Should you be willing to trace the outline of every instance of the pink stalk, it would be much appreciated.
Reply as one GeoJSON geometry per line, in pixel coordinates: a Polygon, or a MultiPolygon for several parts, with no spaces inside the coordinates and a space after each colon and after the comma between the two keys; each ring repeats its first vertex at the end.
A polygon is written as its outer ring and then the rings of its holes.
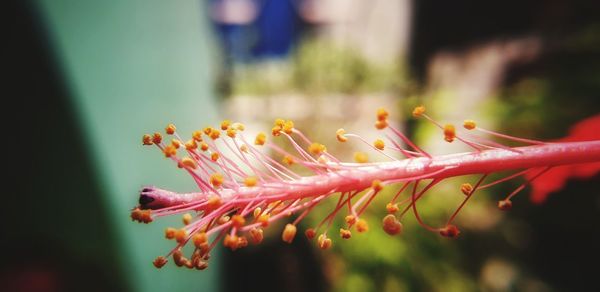
{"type": "MultiPolygon", "coordinates": [[[[224,121],[220,130],[209,128],[205,129],[206,140],[227,139],[222,143],[250,169],[247,175],[218,149],[213,140],[198,149],[197,142],[204,143],[200,132],[194,133],[193,139],[185,143],[189,157],[176,156],[181,142],[164,145],[161,134],[145,135],[142,142],[146,145],[156,144],[162,152],[191,174],[200,188],[200,192],[180,194],[154,187],[145,187],[140,194],[140,205],[132,211],[132,220],[148,223],[158,217],[195,211],[195,216],[186,213],[183,218],[185,226],[181,229],[167,228],[165,237],[178,241],[176,247],[168,253],[177,265],[200,269],[206,268],[210,250],[224,237],[223,244],[233,250],[246,246],[249,238],[253,243],[262,241],[262,229],[271,223],[302,211],[284,230],[281,238],[286,242],[291,242],[296,234],[296,225],[325,198],[337,196],[338,202],[332,212],[314,229],[308,229],[306,235],[312,239],[321,226],[326,223],[325,231],[319,236],[318,245],[324,249],[329,248],[333,241],[326,235],[336,215],[348,206],[346,221],[349,229],[340,229],[341,238],[350,238],[352,226],[360,233],[368,230],[367,222],[359,217],[386,186],[402,182],[402,187],[387,204],[389,215],[385,216],[383,229],[391,235],[398,234],[403,227],[394,214],[404,204],[400,219],[411,209],[420,226],[447,237],[457,237],[459,230],[452,222],[476,191],[527,174],[532,169],[543,168],[498,204],[500,209],[507,210],[513,205],[510,199],[532,182],[554,166],[600,162],[600,141],[545,143],[533,140],[519,138],[480,129],[483,133],[532,145],[517,147],[510,147],[473,135],[457,135],[453,125],[443,126],[424,114],[424,107],[417,107],[413,113],[417,118],[422,116],[442,129],[446,142],[457,140],[475,148],[474,152],[434,156],[422,150],[396,129],[388,125],[386,111],[378,110],[376,128],[386,130],[416,151],[405,150],[388,134],[383,133],[393,144],[392,150],[400,151],[407,159],[397,160],[385,152],[382,139],[371,147],[391,160],[386,162],[370,163],[343,163],[327,152],[323,145],[311,141],[294,127],[291,121],[276,120],[273,136],[284,136],[298,154],[292,154],[266,140],[266,135],[260,133],[255,140],[256,147],[265,145],[284,157],[285,163],[281,164],[248,143],[242,132],[244,128],[242,124],[224,121]],[[480,178],[473,187],[465,183],[461,189],[466,197],[444,226],[437,228],[425,224],[417,211],[417,202],[431,188],[447,178],[480,173],[480,178]],[[515,174],[493,182],[483,183],[490,173],[508,170],[519,171],[515,174]],[[313,175],[301,176],[283,165],[296,163],[308,169],[313,175]],[[191,241],[196,247],[190,260],[181,254],[181,247],[191,241]],[[399,203],[394,203],[410,183],[414,183],[411,196],[399,203]],[[419,181],[430,181],[425,188],[417,190],[419,181]],[[291,135],[299,136],[301,144],[308,144],[306,150],[291,135]],[[369,190],[354,203],[360,192],[369,190]],[[489,149],[479,149],[480,141],[489,149]],[[214,235],[212,244],[207,242],[214,235]],[[220,137],[223,132],[229,137],[220,137]],[[206,155],[199,151],[209,151],[206,155]]],[[[341,128],[336,134],[339,141],[345,143],[350,136],[370,145],[367,141],[355,134],[347,134],[341,128]]],[[[165,257],[158,257],[153,264],[160,268],[168,261],[165,257]]],[[[175,126],[169,125],[165,131],[181,140],[175,132],[175,126]]],[[[476,128],[474,121],[465,121],[464,127],[469,130],[476,128]]]]}

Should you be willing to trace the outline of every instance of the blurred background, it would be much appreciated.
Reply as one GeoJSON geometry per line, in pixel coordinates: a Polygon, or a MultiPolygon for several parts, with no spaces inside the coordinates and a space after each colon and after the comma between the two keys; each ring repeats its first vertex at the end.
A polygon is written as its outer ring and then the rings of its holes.
{"type": "MultiPolygon", "coordinates": [[[[385,200],[376,200],[367,212],[372,231],[345,242],[336,239],[332,251],[322,252],[300,235],[291,246],[279,241],[280,225],[268,229],[275,235],[262,244],[237,251],[217,250],[207,271],[201,272],[166,267],[156,271],[150,261],[172,248],[163,238],[163,228],[179,223],[179,217],[147,225],[133,224],[128,212],[137,202],[137,192],[146,183],[183,192],[195,190],[193,181],[154,151],[141,147],[141,134],[160,130],[172,121],[184,135],[227,117],[244,122],[251,133],[269,128],[273,118],[293,119],[298,128],[327,146],[330,153],[349,161],[354,151],[366,151],[359,143],[339,145],[333,139],[336,128],[344,127],[372,141],[377,135],[372,126],[375,108],[388,107],[395,124],[430,152],[438,154],[467,150],[456,143],[445,144],[431,125],[409,118],[412,107],[424,103],[433,117],[442,122],[458,122],[471,117],[488,128],[524,137],[549,140],[564,137],[572,124],[600,112],[600,2],[591,0],[516,1],[350,0],[280,0],[120,1],[30,0],[9,4],[8,89],[4,94],[5,130],[14,135],[6,139],[8,166],[1,209],[3,259],[0,264],[0,291],[351,291],[598,291],[597,268],[600,214],[600,179],[573,180],[541,204],[532,204],[527,191],[517,196],[512,212],[500,213],[494,204],[522,182],[514,180],[478,194],[456,220],[463,232],[458,240],[448,240],[425,231],[407,217],[403,237],[389,237],[376,226],[385,211],[385,200]]],[[[461,183],[474,177],[448,181],[420,204],[426,222],[441,225],[463,198],[456,191],[461,183]]],[[[303,229],[326,216],[328,201],[308,218],[303,229]]]]}

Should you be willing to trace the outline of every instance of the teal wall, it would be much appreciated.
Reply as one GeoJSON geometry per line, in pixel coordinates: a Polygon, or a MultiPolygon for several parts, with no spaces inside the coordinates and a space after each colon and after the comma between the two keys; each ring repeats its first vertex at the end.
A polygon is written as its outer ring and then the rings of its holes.
{"type": "MultiPolygon", "coordinates": [[[[213,38],[209,30],[205,8],[200,1],[126,1],[110,0],[98,1],[38,0],[36,4],[43,23],[72,97],[72,105],[84,136],[99,184],[103,203],[111,226],[118,245],[112,268],[120,270],[128,286],[138,291],[167,291],[190,290],[211,291],[217,289],[218,256],[211,260],[211,265],[207,271],[202,272],[177,269],[170,265],[158,271],[150,264],[154,257],[167,252],[173,245],[163,239],[163,228],[169,224],[179,224],[178,218],[145,225],[132,223],[129,219],[129,211],[136,203],[138,191],[143,184],[153,184],[182,191],[192,191],[195,185],[189,177],[170,163],[154,148],[141,147],[141,134],[163,129],[168,122],[175,122],[180,133],[186,134],[216,119],[216,104],[212,86],[213,38]]],[[[89,226],[87,232],[94,232],[94,226],[89,226]]]]}

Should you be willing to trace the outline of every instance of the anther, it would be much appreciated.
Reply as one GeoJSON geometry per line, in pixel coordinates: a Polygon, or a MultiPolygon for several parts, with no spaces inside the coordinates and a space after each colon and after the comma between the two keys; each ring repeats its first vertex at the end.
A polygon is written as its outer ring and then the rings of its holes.
{"type": "Polygon", "coordinates": [[[198,141],[196,142],[201,142],[202,140],[202,132],[200,131],[194,131],[192,135],[193,140],[198,141]]]}
{"type": "Polygon", "coordinates": [[[287,134],[292,134],[294,128],[294,124],[293,121],[289,120],[287,121],[286,121],[282,127],[283,131],[287,134]]]}
{"type": "Polygon", "coordinates": [[[369,229],[368,223],[363,219],[359,219],[356,224],[356,228],[359,233],[363,233],[368,231],[369,229]]]}
{"type": "Polygon", "coordinates": [[[473,120],[465,120],[463,124],[463,127],[468,130],[471,130],[476,128],[476,122],[473,120]]]}
{"type": "Polygon", "coordinates": [[[358,163],[367,163],[368,161],[368,155],[366,153],[362,152],[355,152],[354,155],[354,161],[358,163]]]}
{"type": "Polygon", "coordinates": [[[350,239],[352,234],[351,235],[351,231],[343,228],[340,228],[340,236],[344,239],[350,239]]]}
{"type": "Polygon", "coordinates": [[[219,159],[219,153],[215,152],[214,151],[211,155],[211,160],[215,162],[219,159]]]}
{"type": "Polygon", "coordinates": [[[332,245],[332,241],[325,235],[327,234],[320,234],[317,241],[319,247],[324,250],[329,249],[332,245]]]}
{"type": "Polygon", "coordinates": [[[184,225],[187,225],[191,223],[193,219],[192,215],[188,213],[185,213],[182,217],[182,221],[184,225]]]}
{"type": "Polygon", "coordinates": [[[372,186],[371,186],[374,192],[376,193],[380,192],[383,188],[383,185],[381,181],[379,180],[375,180],[372,182],[372,186]]]}
{"type": "Polygon", "coordinates": [[[249,231],[250,235],[250,238],[253,244],[257,244],[261,243],[264,237],[263,232],[263,230],[259,228],[253,228],[249,231]]]}
{"type": "Polygon", "coordinates": [[[391,214],[394,213],[396,213],[399,209],[398,205],[397,203],[393,204],[390,202],[391,203],[387,203],[386,208],[387,212],[391,214]]]}
{"type": "Polygon", "coordinates": [[[245,218],[243,216],[236,214],[237,215],[233,215],[231,218],[232,225],[237,228],[239,228],[243,227],[246,222],[245,218]]]}
{"type": "Polygon", "coordinates": [[[388,119],[389,113],[383,108],[379,108],[377,111],[377,120],[380,121],[384,121],[388,119]]]}
{"type": "Polygon", "coordinates": [[[202,248],[203,245],[207,243],[208,239],[207,235],[203,232],[198,232],[200,233],[196,233],[192,238],[193,244],[194,242],[195,247],[200,248],[202,248]]]}
{"type": "Polygon", "coordinates": [[[282,233],[282,240],[287,243],[291,243],[293,240],[296,234],[297,229],[295,225],[291,224],[287,224],[284,229],[282,233]]]}
{"type": "Polygon", "coordinates": [[[159,256],[153,261],[153,265],[157,268],[159,269],[163,267],[168,261],[165,257],[161,256],[159,256]]]}
{"type": "Polygon", "coordinates": [[[471,184],[467,183],[463,183],[461,186],[461,191],[464,195],[468,195],[472,192],[473,188],[473,186],[471,184]]]}
{"type": "Polygon", "coordinates": [[[165,230],[165,238],[168,239],[174,239],[175,237],[176,229],[171,227],[167,227],[165,230]]]}
{"type": "Polygon", "coordinates": [[[399,222],[393,214],[388,214],[383,218],[382,222],[384,231],[388,234],[391,235],[395,235],[401,233],[403,227],[401,222],[399,222]]]}
{"type": "Polygon", "coordinates": [[[219,138],[221,132],[215,129],[213,129],[210,133],[210,135],[209,135],[212,140],[215,140],[219,138]]]}
{"type": "Polygon", "coordinates": [[[215,173],[210,176],[210,183],[215,187],[217,187],[221,186],[224,180],[223,176],[219,173],[215,173]]]}
{"type": "Polygon", "coordinates": [[[512,207],[512,201],[508,199],[504,199],[506,200],[500,200],[497,205],[499,209],[503,211],[507,211],[511,209],[512,207]]]}
{"type": "Polygon", "coordinates": [[[258,218],[261,214],[262,213],[262,209],[259,207],[258,207],[254,209],[253,214],[254,218],[258,218]]]}
{"type": "Polygon", "coordinates": [[[255,139],[255,145],[264,145],[266,141],[266,134],[262,132],[258,133],[255,139]]]}
{"type": "Polygon", "coordinates": [[[312,228],[310,228],[305,231],[305,236],[310,240],[312,240],[316,235],[316,231],[312,228]]]}
{"type": "Polygon", "coordinates": [[[244,131],[245,129],[245,125],[241,123],[237,122],[231,125],[231,129],[232,128],[238,131],[244,131]]]}
{"type": "Polygon", "coordinates": [[[282,128],[281,126],[274,126],[272,129],[272,135],[275,136],[280,136],[282,128]]]}
{"type": "Polygon", "coordinates": [[[353,215],[348,215],[345,217],[345,221],[349,226],[355,224],[356,222],[356,217],[353,215]]]}
{"type": "Polygon", "coordinates": [[[225,224],[231,220],[230,216],[226,215],[222,215],[222,216],[218,218],[217,222],[220,226],[221,225],[225,224]]]}
{"type": "Polygon", "coordinates": [[[453,142],[456,137],[456,133],[454,125],[450,124],[446,124],[448,125],[445,125],[443,130],[444,132],[445,141],[450,142],[448,143],[453,142]]]}
{"type": "Polygon", "coordinates": [[[263,214],[258,217],[257,222],[261,223],[261,224],[263,227],[267,227],[269,224],[270,214],[263,214]]]}
{"type": "Polygon", "coordinates": [[[257,178],[252,176],[250,177],[246,177],[244,180],[244,184],[248,187],[253,187],[257,185],[257,178]]]}
{"type": "Polygon", "coordinates": [[[173,124],[168,124],[166,128],[165,129],[166,133],[170,135],[173,135],[175,133],[176,129],[175,125],[173,124]]]}
{"type": "Polygon", "coordinates": [[[448,225],[445,227],[440,229],[439,231],[440,235],[450,238],[455,238],[460,234],[460,230],[454,225],[448,225]]]}
{"type": "Polygon", "coordinates": [[[223,120],[220,125],[222,130],[228,130],[231,124],[231,121],[229,120],[223,120]]]}
{"type": "Polygon", "coordinates": [[[219,196],[214,195],[210,197],[207,202],[207,207],[209,210],[213,210],[217,208],[222,204],[221,200],[219,196]]]}
{"type": "Polygon", "coordinates": [[[167,145],[164,149],[164,151],[165,157],[169,157],[174,156],[177,154],[177,149],[172,145],[167,145]]]}
{"type": "Polygon", "coordinates": [[[382,130],[388,127],[388,123],[387,120],[384,120],[382,121],[379,120],[375,122],[375,128],[379,130],[382,130]]]}
{"type": "Polygon", "coordinates": [[[278,118],[274,120],[274,126],[279,126],[277,127],[283,128],[285,124],[285,120],[278,118]]]}
{"type": "Polygon", "coordinates": [[[415,107],[412,113],[413,117],[417,118],[422,116],[425,112],[426,110],[424,106],[418,106],[416,107],[415,107]]]}
{"type": "Polygon", "coordinates": [[[189,139],[185,144],[185,148],[190,151],[193,150],[197,149],[198,145],[194,139],[189,139]]]}
{"type": "Polygon", "coordinates": [[[282,162],[288,165],[289,166],[293,165],[295,162],[293,158],[291,156],[287,155],[283,157],[282,162]]]}
{"type": "Polygon", "coordinates": [[[231,137],[229,138],[234,138],[236,137],[236,133],[237,133],[235,129],[231,128],[228,128],[226,132],[227,134],[227,136],[231,137]]]}
{"type": "Polygon", "coordinates": [[[375,140],[373,144],[376,149],[380,150],[384,150],[385,146],[385,144],[383,140],[379,139],[375,140]]]}
{"type": "Polygon", "coordinates": [[[152,136],[148,134],[144,134],[146,135],[143,135],[142,140],[143,145],[151,145],[153,144],[152,140],[152,136]]]}
{"type": "Polygon", "coordinates": [[[181,164],[187,167],[192,169],[196,169],[196,162],[192,159],[189,157],[183,157],[185,158],[181,159],[181,164]]]}
{"type": "Polygon", "coordinates": [[[324,152],[326,152],[326,147],[322,144],[318,143],[314,142],[316,143],[312,143],[308,148],[309,152],[313,154],[318,155],[324,152]]]}
{"type": "Polygon", "coordinates": [[[345,142],[349,139],[345,136],[346,131],[342,128],[341,128],[336,131],[336,137],[339,142],[345,142]]]}
{"type": "Polygon", "coordinates": [[[209,145],[207,143],[203,142],[201,142],[200,147],[201,150],[203,151],[207,151],[209,149],[209,145]]]}
{"type": "Polygon", "coordinates": [[[160,144],[162,141],[162,135],[159,133],[157,132],[153,134],[152,142],[155,144],[160,144]]]}
{"type": "Polygon", "coordinates": [[[181,243],[185,242],[186,239],[188,234],[187,235],[187,231],[185,229],[181,228],[182,229],[177,229],[175,233],[175,238],[177,242],[181,244],[181,243]]]}

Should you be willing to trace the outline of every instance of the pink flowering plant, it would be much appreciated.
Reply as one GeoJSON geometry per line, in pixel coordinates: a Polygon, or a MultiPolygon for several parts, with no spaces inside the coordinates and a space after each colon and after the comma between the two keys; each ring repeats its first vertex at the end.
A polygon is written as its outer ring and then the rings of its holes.
{"type": "Polygon", "coordinates": [[[434,156],[419,147],[400,131],[388,122],[388,112],[382,108],[376,112],[375,127],[381,134],[379,139],[371,141],[340,128],[335,134],[339,143],[356,142],[365,144],[389,160],[382,162],[369,162],[367,153],[360,152],[354,153],[354,162],[343,162],[328,152],[325,145],[312,141],[296,128],[292,121],[277,119],[271,131],[271,138],[262,132],[252,139],[244,135],[245,125],[224,120],[218,128],[210,127],[194,132],[189,140],[183,140],[172,123],[166,127],[166,134],[174,137],[168,144],[159,133],[143,135],[143,145],[154,145],[192,177],[198,186],[198,192],[178,193],[151,186],[141,188],[139,205],[132,210],[131,219],[147,224],[162,216],[181,215],[184,227],[165,229],[165,238],[176,241],[174,248],[165,255],[156,258],[153,263],[158,269],[165,265],[171,256],[175,265],[202,270],[207,268],[211,250],[219,243],[233,250],[245,247],[248,243],[259,244],[263,239],[263,230],[276,221],[287,221],[280,238],[290,244],[296,236],[298,224],[325,200],[331,198],[336,202],[325,217],[312,227],[303,231],[307,239],[315,240],[320,249],[330,249],[335,238],[350,239],[353,232],[363,233],[370,229],[363,213],[387,186],[398,185],[398,191],[385,200],[387,213],[378,224],[391,237],[403,232],[403,218],[410,213],[423,228],[447,238],[456,238],[460,233],[459,227],[454,224],[455,219],[476,192],[519,177],[526,180],[496,204],[501,211],[509,211],[513,204],[511,199],[530,184],[537,198],[542,198],[558,187],[544,189],[543,178],[548,175],[555,181],[563,181],[570,176],[589,177],[600,170],[600,136],[591,130],[600,126],[600,115],[585,121],[587,126],[576,127],[570,138],[552,142],[545,142],[515,137],[482,128],[472,120],[465,120],[461,130],[451,124],[440,124],[426,114],[425,107],[419,106],[412,111],[413,117],[425,119],[440,129],[440,137],[449,143],[463,143],[473,150],[469,152],[434,156]],[[442,226],[431,226],[424,221],[419,212],[419,201],[434,187],[447,179],[477,174],[475,181],[463,183],[457,191],[464,198],[442,226]],[[270,139],[283,139],[290,143],[292,151],[288,151],[274,143],[270,139]],[[507,171],[514,172],[502,178],[490,181],[490,174],[507,171]],[[312,175],[302,175],[291,169],[293,164],[307,169],[312,175]],[[508,146],[487,138],[490,136],[522,145],[508,146]],[[193,245],[192,256],[183,254],[182,248],[189,244],[193,245]],[[336,216],[345,218],[343,226],[333,226],[336,216]],[[262,148],[266,148],[275,155],[269,157],[262,148]],[[403,155],[403,159],[396,158],[396,154],[403,155]]]}

